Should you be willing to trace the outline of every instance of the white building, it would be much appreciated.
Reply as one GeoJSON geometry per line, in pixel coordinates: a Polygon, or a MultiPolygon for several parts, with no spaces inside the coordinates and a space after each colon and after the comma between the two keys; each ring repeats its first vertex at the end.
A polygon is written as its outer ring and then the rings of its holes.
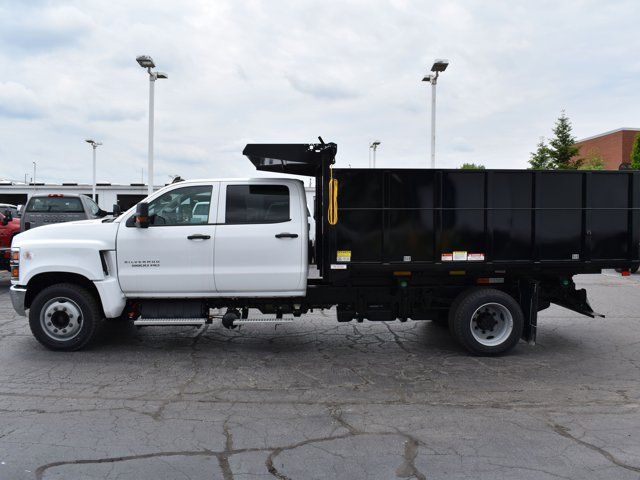
{"type": "MultiPolygon", "coordinates": [[[[43,194],[82,194],[92,197],[92,185],[72,183],[54,184],[20,184],[8,182],[0,182],[0,203],[8,203],[23,206],[34,193],[43,194]]],[[[96,201],[103,210],[111,211],[114,204],[119,204],[124,211],[147,196],[147,188],[145,184],[139,183],[133,183],[129,185],[120,185],[104,183],[98,183],[96,187],[96,201]]],[[[162,188],[156,185],[155,189],[162,188]]]]}

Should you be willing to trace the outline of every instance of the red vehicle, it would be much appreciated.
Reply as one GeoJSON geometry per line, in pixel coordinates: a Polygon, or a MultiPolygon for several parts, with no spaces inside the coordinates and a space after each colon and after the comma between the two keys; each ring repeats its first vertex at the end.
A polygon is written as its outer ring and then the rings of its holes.
{"type": "Polygon", "coordinates": [[[13,237],[20,232],[20,219],[14,218],[10,215],[6,215],[5,213],[0,213],[0,270],[9,270],[10,256],[10,248],[13,237]]]}

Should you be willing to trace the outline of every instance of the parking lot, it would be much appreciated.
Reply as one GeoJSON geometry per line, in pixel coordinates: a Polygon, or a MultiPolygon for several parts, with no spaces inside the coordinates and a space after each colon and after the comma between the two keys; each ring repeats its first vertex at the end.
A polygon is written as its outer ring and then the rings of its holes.
{"type": "Polygon", "coordinates": [[[521,343],[512,354],[499,358],[471,357],[460,349],[444,329],[429,322],[338,324],[332,312],[319,312],[294,324],[249,326],[231,332],[216,324],[200,329],[150,327],[143,329],[108,321],[92,348],[71,354],[46,351],[32,338],[26,320],[13,314],[7,293],[8,279],[4,273],[0,280],[0,479],[103,479],[393,479],[515,479],[638,479],[640,475],[640,310],[640,278],[609,275],[579,277],[579,284],[588,288],[594,310],[607,314],[607,319],[590,319],[556,307],[542,312],[537,346],[521,343]]]}

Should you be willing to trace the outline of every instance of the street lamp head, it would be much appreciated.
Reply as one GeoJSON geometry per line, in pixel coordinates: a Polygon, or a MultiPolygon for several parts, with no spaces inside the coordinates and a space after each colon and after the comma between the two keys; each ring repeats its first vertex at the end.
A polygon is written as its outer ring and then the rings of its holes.
{"type": "Polygon", "coordinates": [[[449,64],[449,61],[445,59],[436,59],[433,64],[431,70],[433,72],[441,72],[445,71],[449,64]]]}
{"type": "Polygon", "coordinates": [[[95,148],[98,146],[102,145],[102,142],[98,142],[92,139],[86,139],[85,141],[91,145],[95,148]]]}
{"type": "Polygon", "coordinates": [[[155,68],[155,64],[150,56],[144,55],[136,57],[136,60],[142,68],[155,68]]]}
{"type": "Polygon", "coordinates": [[[96,142],[92,139],[87,139],[84,141],[90,144],[92,144],[96,142]]]}
{"type": "Polygon", "coordinates": [[[381,143],[380,141],[376,140],[377,141],[373,141],[371,144],[372,147],[376,147],[380,145],[381,143]]]}
{"type": "Polygon", "coordinates": [[[163,72],[156,72],[155,75],[157,79],[167,79],[169,75],[163,72]]]}
{"type": "Polygon", "coordinates": [[[425,82],[431,83],[434,78],[434,75],[428,74],[423,77],[422,81],[425,82]]]}

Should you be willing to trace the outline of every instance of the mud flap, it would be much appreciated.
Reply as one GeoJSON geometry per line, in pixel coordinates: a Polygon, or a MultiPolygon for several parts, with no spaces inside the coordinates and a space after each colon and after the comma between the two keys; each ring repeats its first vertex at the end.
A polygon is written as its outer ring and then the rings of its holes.
{"type": "Polygon", "coordinates": [[[519,282],[520,298],[520,304],[524,317],[524,323],[522,335],[522,339],[531,345],[535,345],[537,332],[538,296],[539,298],[539,283],[532,280],[524,279],[519,282]]]}

